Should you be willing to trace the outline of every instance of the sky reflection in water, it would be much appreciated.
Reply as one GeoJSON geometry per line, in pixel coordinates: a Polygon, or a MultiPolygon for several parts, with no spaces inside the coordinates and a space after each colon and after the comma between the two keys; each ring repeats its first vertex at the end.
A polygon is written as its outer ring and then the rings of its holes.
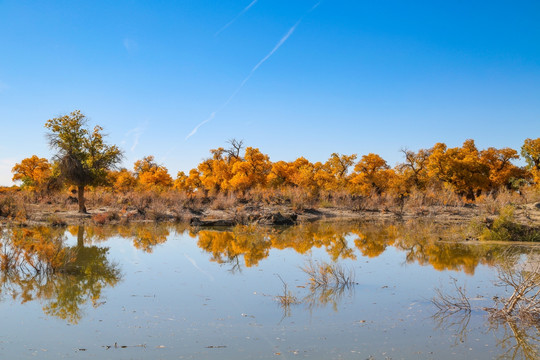
{"type": "MultiPolygon", "coordinates": [[[[51,236],[65,238],[65,247],[74,253],[70,271],[37,274],[29,267],[2,273],[0,310],[4,316],[0,336],[0,355],[4,358],[101,358],[215,359],[292,358],[330,359],[347,358],[404,359],[423,358],[528,358],[538,350],[538,330],[521,328],[516,324],[490,324],[482,311],[473,311],[470,317],[441,319],[433,316],[436,310],[430,301],[436,287],[451,291],[451,276],[465,286],[476,307],[489,306],[492,297],[501,291],[493,285],[498,257],[510,245],[448,242],[444,240],[461,236],[463,229],[416,223],[398,224],[339,224],[321,223],[285,228],[238,227],[226,230],[191,229],[183,225],[136,224],[105,227],[70,227],[66,229],[31,228],[34,237],[51,236]],[[311,287],[309,275],[300,270],[310,260],[316,263],[338,264],[354,274],[355,284],[349,287],[311,287]],[[282,307],[275,297],[284,293],[280,276],[300,303],[282,307]]],[[[528,253],[528,246],[514,246],[512,252],[528,253]]],[[[3,244],[18,231],[6,229],[3,244]]]]}

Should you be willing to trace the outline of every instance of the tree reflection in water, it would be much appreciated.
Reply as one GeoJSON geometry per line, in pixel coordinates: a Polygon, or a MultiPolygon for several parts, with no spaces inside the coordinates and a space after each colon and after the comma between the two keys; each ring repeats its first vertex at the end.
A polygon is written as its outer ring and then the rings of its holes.
{"type": "Polygon", "coordinates": [[[355,248],[364,256],[374,258],[384,253],[389,246],[405,252],[406,262],[424,265],[428,265],[439,271],[449,270],[460,271],[473,275],[477,266],[482,265],[495,266],[497,256],[507,249],[509,245],[501,244],[462,241],[466,238],[466,229],[460,226],[444,226],[431,223],[412,222],[398,223],[346,223],[317,223],[303,224],[292,227],[278,228],[247,226],[237,226],[228,230],[205,229],[196,229],[189,234],[198,240],[198,246],[211,255],[211,260],[221,264],[231,264],[233,268],[238,269],[243,261],[245,267],[257,266],[260,261],[268,257],[271,249],[292,249],[301,254],[308,254],[314,249],[324,249],[332,261],[356,260],[355,248]]]}
{"type": "Polygon", "coordinates": [[[500,322],[492,324],[492,330],[498,330],[499,327],[503,327],[504,333],[502,337],[497,340],[497,346],[501,349],[506,351],[497,358],[502,359],[517,359],[536,360],[540,358],[540,328],[538,325],[534,326],[530,324],[526,325],[510,320],[511,321],[500,322]]]}
{"type": "Polygon", "coordinates": [[[14,300],[23,303],[34,300],[44,302],[43,310],[48,315],[63,319],[73,324],[78,323],[83,315],[83,306],[90,301],[93,307],[99,307],[103,289],[108,286],[113,287],[122,279],[118,266],[109,262],[107,258],[108,248],[102,248],[95,246],[85,246],[84,226],[79,226],[77,230],[77,245],[73,247],[65,247],[65,229],[55,229],[48,227],[38,227],[25,232],[21,236],[20,229],[14,229],[4,232],[2,239],[2,255],[18,253],[20,257],[16,263],[2,271],[0,279],[1,284],[0,294],[9,295],[14,300]],[[58,264],[58,254],[70,254],[63,257],[61,265],[58,264]],[[55,250],[51,253],[49,243],[55,244],[55,250]]]}
{"type": "MultiPolygon", "coordinates": [[[[65,229],[48,227],[4,229],[0,251],[1,285],[0,290],[4,296],[9,295],[19,301],[41,300],[45,302],[44,309],[47,314],[65,319],[74,323],[80,320],[83,306],[86,302],[98,307],[104,288],[115,286],[121,278],[118,266],[109,262],[107,258],[109,248],[96,245],[114,236],[119,236],[131,240],[135,248],[150,254],[159,245],[165,243],[172,233],[187,233],[197,240],[197,245],[210,255],[210,260],[222,264],[228,264],[232,271],[240,271],[242,267],[253,267],[269,256],[271,249],[284,250],[290,249],[300,254],[312,255],[317,248],[323,250],[332,263],[356,260],[358,256],[378,257],[390,247],[404,252],[406,261],[432,267],[438,271],[449,270],[473,274],[479,265],[496,266],[498,255],[507,249],[509,245],[478,242],[465,242],[466,228],[457,225],[453,226],[422,222],[383,223],[377,222],[352,223],[348,222],[319,222],[287,227],[238,226],[224,230],[193,228],[183,224],[130,224],[110,226],[83,227],[77,226],[68,227],[68,231],[77,238],[77,245],[72,247],[65,246],[65,229]]],[[[343,298],[352,293],[354,287],[325,287],[308,288],[309,292],[303,302],[311,307],[331,305],[335,310],[343,298]]],[[[518,254],[525,251],[514,247],[518,254]]]]}
{"type": "Polygon", "coordinates": [[[514,248],[500,255],[497,262],[498,278],[494,285],[499,287],[504,286],[504,292],[492,299],[493,303],[492,307],[481,307],[473,308],[464,288],[458,287],[456,279],[453,279],[457,294],[455,295],[436,289],[436,297],[431,301],[437,306],[438,310],[433,316],[440,329],[453,332],[456,336],[456,343],[465,341],[470,330],[468,327],[472,312],[488,312],[489,329],[494,332],[497,338],[502,331],[503,336],[497,339],[497,347],[504,351],[497,358],[504,359],[520,359],[535,360],[540,358],[540,313],[537,305],[536,298],[540,292],[540,284],[538,280],[540,276],[540,267],[537,262],[537,257],[534,252],[530,252],[525,256],[514,248]],[[515,306],[515,311],[505,312],[509,303],[515,306]]]}

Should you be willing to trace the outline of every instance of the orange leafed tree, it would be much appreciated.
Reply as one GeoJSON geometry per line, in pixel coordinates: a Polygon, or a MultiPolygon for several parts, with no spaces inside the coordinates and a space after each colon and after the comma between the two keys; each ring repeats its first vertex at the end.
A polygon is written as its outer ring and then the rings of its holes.
{"type": "Polygon", "coordinates": [[[134,167],[135,174],[139,184],[143,189],[162,190],[169,188],[173,186],[173,180],[168,171],[163,165],[158,165],[154,160],[154,156],[147,156],[142,159],[135,162],[134,167]]]}
{"type": "Polygon", "coordinates": [[[370,153],[370,154],[362,156],[361,160],[355,165],[354,172],[351,177],[350,186],[352,192],[366,196],[374,193],[380,196],[387,188],[389,179],[394,176],[394,172],[383,158],[376,154],[370,153]]]}
{"type": "Polygon", "coordinates": [[[528,169],[530,170],[536,184],[540,186],[540,138],[535,139],[526,139],[521,149],[521,154],[525,159],[528,165],[528,169]]]}
{"type": "Polygon", "coordinates": [[[442,143],[437,143],[431,150],[428,167],[428,174],[436,179],[453,187],[454,191],[458,194],[465,197],[470,200],[474,200],[483,190],[488,189],[490,184],[489,177],[489,166],[481,161],[480,154],[473,140],[466,140],[461,148],[447,148],[446,144],[442,143]]]}
{"type": "Polygon", "coordinates": [[[126,193],[125,192],[133,190],[136,186],[137,180],[132,172],[124,168],[117,171],[110,171],[108,175],[108,181],[113,190],[126,193]]]}
{"type": "Polygon", "coordinates": [[[272,166],[268,156],[260,152],[258,148],[247,147],[245,153],[243,161],[239,161],[235,162],[232,168],[232,177],[230,181],[230,185],[232,190],[244,193],[248,190],[258,187],[265,187],[267,178],[272,166]]]}
{"type": "Polygon", "coordinates": [[[52,174],[52,168],[47,159],[33,155],[32,157],[24,159],[13,167],[12,171],[13,175],[13,181],[22,181],[22,187],[34,191],[44,186],[52,174]]]}
{"type": "Polygon", "coordinates": [[[500,188],[509,187],[512,179],[515,179],[526,176],[523,170],[516,166],[510,161],[519,159],[519,156],[516,150],[509,148],[498,149],[491,147],[480,152],[480,162],[488,167],[489,191],[498,191],[500,188]]]}

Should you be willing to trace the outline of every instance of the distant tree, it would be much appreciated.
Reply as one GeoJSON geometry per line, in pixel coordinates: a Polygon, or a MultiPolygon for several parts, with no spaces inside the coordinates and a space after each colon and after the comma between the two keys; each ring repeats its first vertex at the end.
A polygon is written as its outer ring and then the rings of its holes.
{"type": "Polygon", "coordinates": [[[350,186],[353,193],[360,194],[365,196],[369,195],[373,192],[380,195],[387,189],[389,180],[393,177],[394,173],[383,158],[376,154],[370,153],[370,154],[362,156],[361,160],[354,166],[354,172],[351,177],[350,186]]]}
{"type": "Polygon", "coordinates": [[[536,140],[530,139],[526,139],[521,149],[521,154],[525,159],[527,163],[529,168],[532,169],[540,170],[540,138],[534,139],[536,140]]]}
{"type": "Polygon", "coordinates": [[[115,167],[123,157],[122,152],[116,145],[107,145],[104,141],[101,127],[96,125],[92,131],[87,128],[87,118],[78,109],[69,114],[48,120],[44,126],[49,130],[48,135],[50,147],[58,152],[55,156],[61,178],[67,183],[77,187],[78,195],[79,213],[87,213],[85,204],[84,191],[86,186],[101,185],[106,179],[108,170],[115,167]]]}
{"type": "Polygon", "coordinates": [[[490,185],[489,190],[495,192],[499,191],[502,187],[510,188],[512,180],[522,178],[525,176],[524,170],[511,163],[512,160],[520,159],[516,150],[509,148],[496,149],[490,146],[488,149],[480,151],[480,161],[489,167],[489,181],[490,185]]]}
{"type": "Polygon", "coordinates": [[[240,153],[244,146],[243,144],[243,140],[237,140],[233,138],[226,142],[230,144],[230,148],[226,150],[227,153],[229,157],[229,159],[240,159],[240,153]]]}
{"type": "Polygon", "coordinates": [[[153,156],[147,156],[142,159],[135,162],[134,167],[135,173],[140,185],[145,189],[162,190],[173,186],[173,180],[165,166],[156,163],[153,156]]]}
{"type": "Polygon", "coordinates": [[[109,185],[113,191],[126,192],[134,189],[137,183],[137,180],[132,172],[124,168],[120,168],[122,169],[110,171],[108,174],[108,181],[109,185]]]}
{"type": "Polygon", "coordinates": [[[232,177],[230,181],[230,185],[233,190],[240,192],[244,195],[246,191],[257,187],[264,188],[266,184],[267,177],[270,172],[272,166],[270,161],[268,155],[261,153],[258,148],[247,147],[245,153],[243,161],[239,161],[235,162],[232,168],[232,177]]]}
{"type": "Polygon", "coordinates": [[[340,189],[345,189],[347,181],[347,177],[349,170],[354,164],[357,157],[357,154],[347,155],[341,155],[337,153],[333,153],[325,164],[325,166],[330,174],[332,179],[329,184],[329,188],[333,190],[340,189]]]}
{"type": "MultiPolygon", "coordinates": [[[[473,140],[470,139],[465,141],[461,147],[449,148],[443,143],[436,143],[430,152],[428,167],[428,175],[438,180],[450,185],[458,195],[463,196],[472,202],[484,190],[490,189],[490,167],[487,160],[492,155],[485,154],[485,162],[481,161],[480,154],[473,140]]],[[[506,153],[505,157],[510,157],[504,161],[505,166],[513,155],[506,153]]],[[[498,163],[494,159],[491,164],[498,163]]]]}
{"type": "Polygon", "coordinates": [[[13,175],[12,181],[21,181],[22,183],[21,187],[34,191],[43,188],[53,172],[51,166],[47,159],[33,155],[32,157],[24,159],[13,167],[12,171],[13,175]]]}
{"type": "Polygon", "coordinates": [[[416,153],[407,149],[401,149],[401,152],[404,154],[405,162],[397,165],[396,169],[401,173],[407,182],[419,189],[424,189],[429,178],[428,179],[427,169],[429,158],[431,154],[430,150],[421,149],[416,153]]]}
{"type": "Polygon", "coordinates": [[[525,159],[528,165],[528,169],[533,177],[535,183],[540,186],[540,138],[535,139],[526,139],[521,149],[521,154],[525,159]]]}

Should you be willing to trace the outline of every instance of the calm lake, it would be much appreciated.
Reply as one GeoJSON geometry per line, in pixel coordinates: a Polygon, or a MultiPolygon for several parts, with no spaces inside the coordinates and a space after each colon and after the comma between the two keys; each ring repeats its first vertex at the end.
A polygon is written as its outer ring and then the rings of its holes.
{"type": "MultiPolygon", "coordinates": [[[[0,358],[5,359],[99,359],[457,359],[537,359],[540,331],[536,328],[501,322],[490,322],[483,308],[493,306],[493,296],[506,296],[505,288],[496,286],[500,255],[506,252],[529,257],[539,249],[533,245],[445,241],[455,229],[431,224],[337,223],[317,223],[280,228],[237,227],[232,229],[192,229],[184,225],[135,224],[104,227],[28,228],[24,236],[48,236],[64,242],[66,249],[74,250],[80,273],[37,274],[30,266],[0,272],[0,358]],[[468,293],[473,309],[471,313],[440,314],[432,302],[438,288],[443,293],[456,294],[454,282],[468,293]],[[317,286],[303,269],[320,266],[338,267],[352,284],[330,284],[317,286]],[[291,304],[280,303],[279,297],[287,294],[291,304]]],[[[14,229],[3,229],[2,244],[5,253],[14,229]]]]}

